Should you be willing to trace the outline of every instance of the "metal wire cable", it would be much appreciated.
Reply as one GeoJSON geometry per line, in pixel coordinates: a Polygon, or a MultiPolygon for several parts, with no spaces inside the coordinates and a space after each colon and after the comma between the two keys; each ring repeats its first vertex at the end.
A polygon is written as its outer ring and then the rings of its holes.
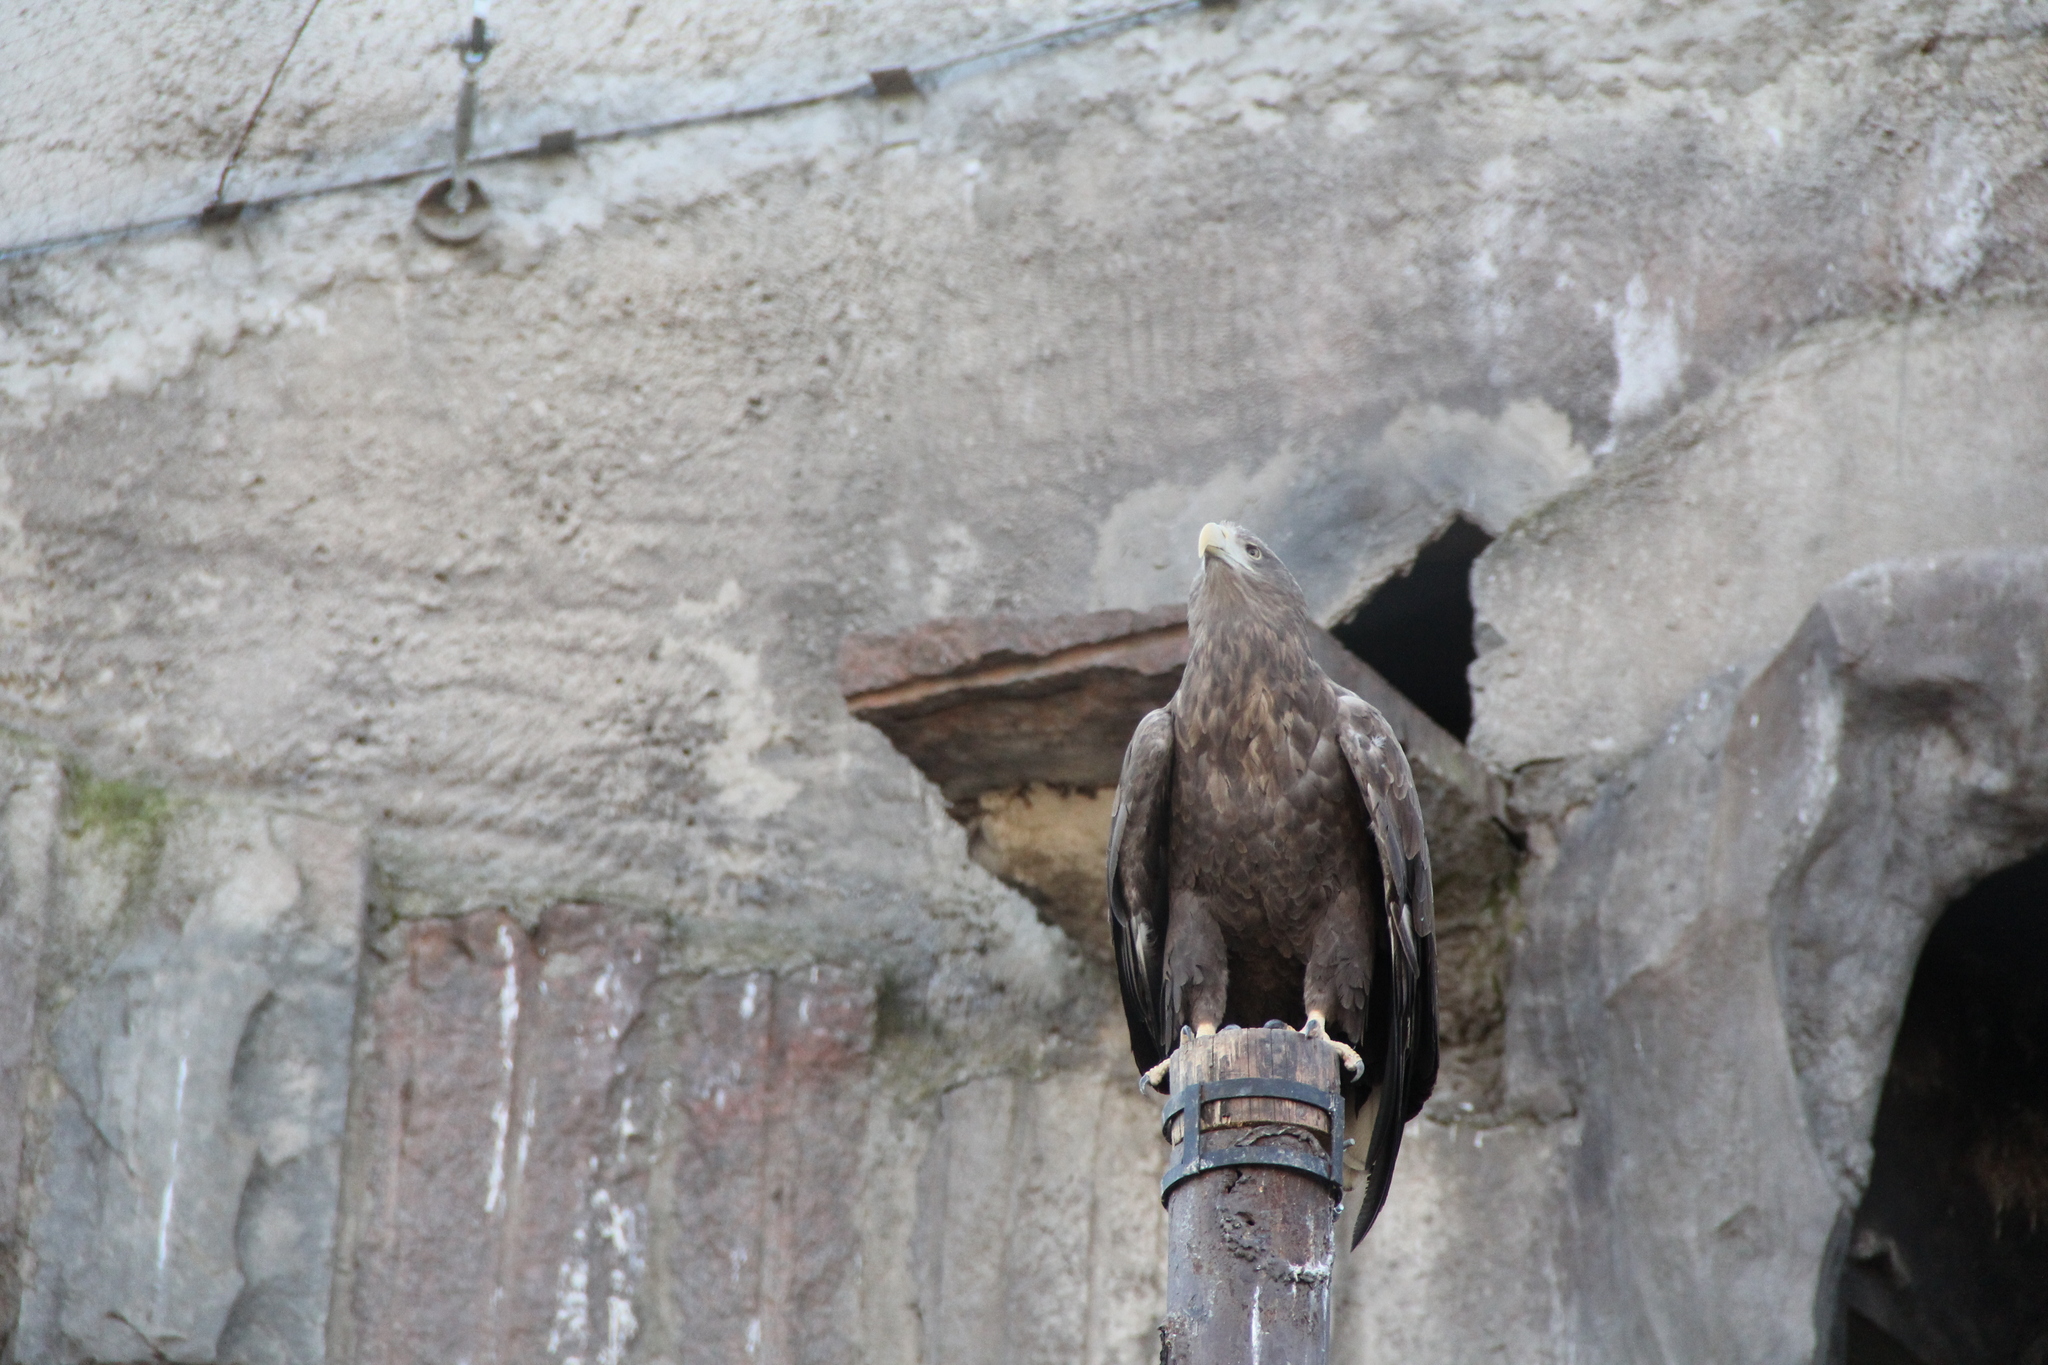
{"type": "Polygon", "coordinates": [[[214,202],[219,204],[225,200],[225,188],[229,177],[235,168],[284,71],[322,0],[311,0],[286,46],[222,169],[216,186],[214,202]]]}
{"type": "MultiPolygon", "coordinates": [[[[445,162],[238,201],[224,201],[222,191],[278,79],[321,0],[312,0],[222,172],[213,202],[197,210],[0,248],[0,263],[223,222],[302,201],[391,185],[445,172],[445,162]]],[[[1134,28],[1175,13],[1192,12],[1214,5],[1218,0],[1165,0],[1137,9],[1036,34],[905,70],[911,78],[930,77],[1026,53],[1043,52],[1134,28]]],[[[672,119],[573,136],[573,146],[619,142],[721,123],[746,121],[845,100],[878,96],[873,76],[848,84],[809,94],[685,115],[672,119]]],[[[560,148],[550,139],[470,157],[469,165],[494,164],[555,154],[560,148]]]]}

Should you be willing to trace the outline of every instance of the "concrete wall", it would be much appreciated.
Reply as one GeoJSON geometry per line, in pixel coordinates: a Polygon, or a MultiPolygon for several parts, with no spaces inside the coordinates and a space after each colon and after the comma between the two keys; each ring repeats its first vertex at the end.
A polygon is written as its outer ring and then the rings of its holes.
{"type": "MultiPolygon", "coordinates": [[[[28,1075],[0,1159],[0,1216],[21,1297],[13,1358],[214,1360],[399,1359],[424,1340],[485,1359],[1149,1360],[1161,1254],[1149,1109],[1129,1092],[1108,975],[974,862],[934,791],[838,699],[838,640],[946,614],[1149,605],[1184,592],[1196,524],[1230,514],[1267,529],[1333,621],[1458,511],[1503,536],[1478,566],[1475,750],[1510,781],[1530,836],[1501,1087],[1452,1087],[1418,1124],[1381,1229],[1344,1271],[1344,1359],[1800,1360],[1815,1347],[1811,1283],[1779,1283],[1754,1338],[1731,1336],[1709,1253],[1686,1248],[1619,1288],[1613,1143],[1650,1140],[1585,1095],[1626,1010],[1536,948],[1589,915],[1685,956],[1684,907],[1605,892],[1574,870],[1687,837],[1712,795],[1631,775],[1733,702],[1833,581],[1874,559],[2044,540],[2041,269],[2046,11],[2020,4],[1459,6],[1250,0],[945,75],[912,100],[855,99],[491,170],[500,224],[466,251],[427,243],[407,223],[417,183],[311,200],[230,225],[0,264],[0,722],[24,738],[9,763],[0,1076],[28,1075]],[[482,1226],[488,1248],[458,1265],[423,1249],[482,1226]]],[[[1070,21],[1056,6],[557,8],[505,4],[485,90],[493,137],[761,98],[1070,21]]],[[[121,99],[58,95],[99,10],[77,6],[72,28],[44,18],[4,115],[10,224],[39,222],[23,194],[117,206],[206,193],[277,55],[269,9],[123,28],[121,99]]],[[[387,11],[330,3],[238,174],[252,187],[402,164],[432,148],[454,63],[387,11]]]]}

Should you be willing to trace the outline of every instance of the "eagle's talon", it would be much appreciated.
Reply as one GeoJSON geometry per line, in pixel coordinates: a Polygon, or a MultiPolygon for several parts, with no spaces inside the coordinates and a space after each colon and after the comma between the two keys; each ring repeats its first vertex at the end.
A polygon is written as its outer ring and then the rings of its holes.
{"type": "Polygon", "coordinates": [[[1337,1052],[1345,1070],[1354,1080],[1363,1076],[1364,1064],[1361,1055],[1348,1045],[1329,1036],[1325,1028],[1324,1021],[1319,1015],[1310,1014],[1303,1031],[1306,1036],[1322,1039],[1337,1052]]]}
{"type": "Polygon", "coordinates": [[[1148,1090],[1164,1094],[1169,1092],[1167,1081],[1172,1060],[1170,1056],[1141,1075],[1139,1079],[1139,1089],[1141,1094],[1148,1090]]]}

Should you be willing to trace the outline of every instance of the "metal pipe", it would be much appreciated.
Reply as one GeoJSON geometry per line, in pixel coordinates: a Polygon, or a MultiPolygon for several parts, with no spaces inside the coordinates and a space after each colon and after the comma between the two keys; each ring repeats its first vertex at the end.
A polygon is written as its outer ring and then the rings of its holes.
{"type": "Polygon", "coordinates": [[[1330,1345],[1330,1286],[1341,1179],[1343,1101],[1336,1052],[1325,1042],[1283,1027],[1229,1030],[1207,1037],[1184,1036],[1171,1064],[1170,1085],[1185,1110],[1190,1086],[1255,1078],[1303,1085],[1324,1096],[1322,1104],[1261,1094],[1202,1103],[1198,1134],[1189,1135],[1184,1119],[1168,1137],[1178,1142],[1175,1171],[1198,1158],[1198,1174],[1179,1176],[1168,1191],[1169,1247],[1166,1315],[1160,1328],[1162,1365],[1327,1365],[1330,1345]],[[1231,1164],[1249,1151],[1261,1164],[1231,1164]]]}

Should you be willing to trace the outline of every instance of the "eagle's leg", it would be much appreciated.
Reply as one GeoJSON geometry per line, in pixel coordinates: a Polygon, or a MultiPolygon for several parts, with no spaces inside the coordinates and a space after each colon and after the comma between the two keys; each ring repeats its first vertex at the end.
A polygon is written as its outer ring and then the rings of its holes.
{"type": "Polygon", "coordinates": [[[1224,1021],[1228,986],[1228,955],[1223,934],[1203,896],[1178,889],[1171,893],[1167,934],[1164,948],[1165,1016],[1170,1026],[1192,1026],[1198,1037],[1215,1033],[1224,1021]]]}
{"type": "MultiPolygon", "coordinates": [[[[1164,949],[1163,993],[1164,1015],[1170,1026],[1178,1024],[1181,1042],[1191,1037],[1216,1034],[1224,1016],[1228,979],[1228,956],[1221,931],[1202,896],[1184,889],[1170,892],[1168,924],[1164,949]]],[[[1141,1083],[1164,1091],[1170,1066],[1170,1056],[1146,1072],[1141,1083]]]]}
{"type": "Polygon", "coordinates": [[[1324,1014],[1319,1010],[1312,1010],[1308,1014],[1304,1033],[1308,1036],[1321,1038],[1336,1050],[1345,1069],[1355,1079],[1363,1075],[1364,1069],[1363,1059],[1353,1048],[1329,1035],[1326,1028],[1324,1014]]]}
{"type": "Polygon", "coordinates": [[[1364,1039],[1373,959],[1373,942],[1367,917],[1362,913],[1357,892],[1344,891],[1326,908],[1317,925],[1302,984],[1306,1034],[1324,1039],[1337,1049],[1345,1069],[1355,1078],[1363,1074],[1364,1062],[1353,1048],[1329,1035],[1328,1026],[1333,1015],[1338,1028],[1350,1039],[1364,1039]]]}

